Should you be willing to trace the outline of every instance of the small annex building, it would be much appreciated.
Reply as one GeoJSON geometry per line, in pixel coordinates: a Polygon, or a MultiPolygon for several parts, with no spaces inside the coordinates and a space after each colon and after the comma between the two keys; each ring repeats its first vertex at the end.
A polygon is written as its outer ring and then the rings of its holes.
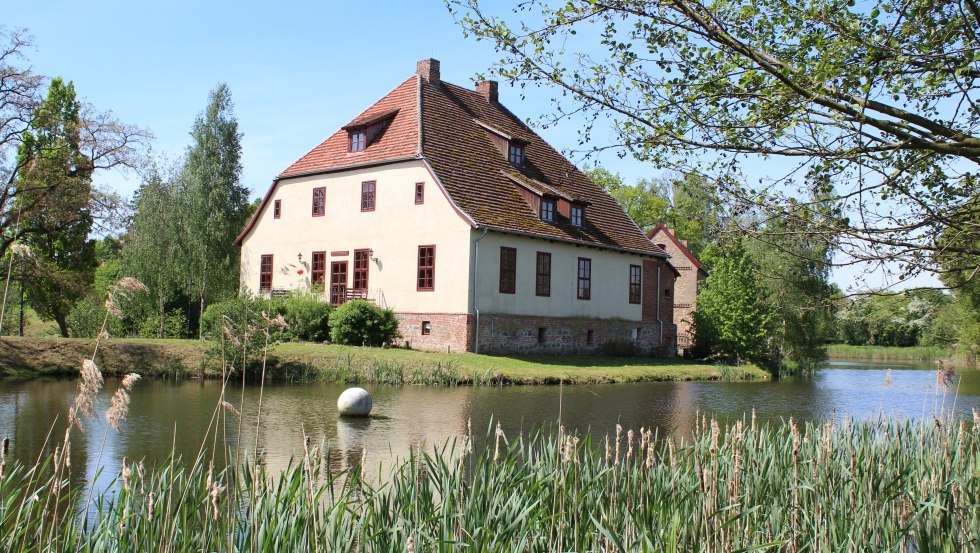
{"type": "Polygon", "coordinates": [[[504,353],[528,352],[581,353],[600,350],[609,341],[630,341],[649,354],[674,355],[673,290],[676,273],[667,261],[667,253],[653,244],[610,197],[499,102],[497,82],[478,82],[474,90],[441,81],[439,62],[430,58],[417,63],[416,73],[276,176],[257,210],[235,242],[241,246],[241,288],[243,293],[274,294],[297,290],[320,291],[334,306],[361,297],[393,310],[399,318],[403,341],[418,349],[504,353]]]}
{"type": "Polygon", "coordinates": [[[670,263],[678,273],[674,288],[673,303],[673,311],[674,319],[677,329],[677,349],[680,354],[693,345],[694,338],[693,315],[696,308],[697,296],[699,285],[708,275],[707,271],[699,260],[687,247],[687,240],[678,240],[673,230],[662,224],[658,224],[648,232],[648,237],[657,247],[666,251],[670,256],[670,263]]]}

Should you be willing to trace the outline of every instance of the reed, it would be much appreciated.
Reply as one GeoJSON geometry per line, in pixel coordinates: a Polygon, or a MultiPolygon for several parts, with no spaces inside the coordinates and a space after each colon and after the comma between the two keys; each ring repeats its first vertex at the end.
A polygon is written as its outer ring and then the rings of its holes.
{"type": "Polygon", "coordinates": [[[12,551],[393,551],[442,551],[465,545],[475,551],[975,551],[980,544],[980,461],[980,427],[948,418],[922,422],[876,420],[861,422],[759,425],[752,419],[727,425],[702,417],[688,440],[659,436],[648,430],[617,432],[613,443],[605,445],[558,430],[511,437],[492,431],[475,450],[471,435],[396,463],[386,477],[368,481],[358,465],[344,470],[331,470],[329,448],[304,446],[304,457],[283,473],[269,474],[262,465],[248,460],[221,469],[199,459],[192,463],[173,461],[151,469],[129,463],[117,476],[119,485],[86,507],[85,494],[64,480],[55,500],[53,456],[29,468],[9,460],[0,484],[0,549],[12,551]]]}

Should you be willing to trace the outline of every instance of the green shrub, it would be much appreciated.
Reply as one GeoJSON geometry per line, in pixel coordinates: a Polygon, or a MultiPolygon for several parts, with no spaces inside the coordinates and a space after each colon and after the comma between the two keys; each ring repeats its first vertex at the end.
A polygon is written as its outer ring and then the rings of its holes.
{"type": "Polygon", "coordinates": [[[159,314],[154,313],[145,318],[138,329],[139,336],[145,338],[186,338],[188,334],[188,320],[185,313],[179,309],[173,309],[165,314],[163,328],[163,335],[160,337],[160,319],[159,314]]]}
{"type": "Polygon", "coordinates": [[[398,328],[398,321],[393,311],[381,308],[372,303],[365,300],[355,300],[338,307],[332,314],[330,320],[330,331],[331,341],[338,344],[351,345],[381,346],[386,343],[390,343],[399,337],[398,328]]]}
{"type": "MultiPolygon", "coordinates": [[[[76,304],[68,314],[67,319],[70,336],[76,338],[95,338],[99,333],[106,318],[106,309],[103,303],[93,298],[86,298],[76,304]]],[[[125,328],[121,320],[114,316],[110,315],[106,324],[106,330],[110,336],[124,336],[125,328]]]]}
{"type": "Polygon", "coordinates": [[[329,340],[329,319],[332,309],[329,304],[310,294],[298,294],[287,297],[283,300],[277,300],[282,310],[276,310],[282,313],[288,325],[286,332],[292,339],[313,342],[323,342],[329,340]]]}

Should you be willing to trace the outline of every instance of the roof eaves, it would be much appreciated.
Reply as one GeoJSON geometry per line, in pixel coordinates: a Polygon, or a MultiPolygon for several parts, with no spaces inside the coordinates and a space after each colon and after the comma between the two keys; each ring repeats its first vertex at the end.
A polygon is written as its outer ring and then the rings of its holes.
{"type": "Polygon", "coordinates": [[[400,156],[402,157],[362,162],[323,168],[306,171],[291,173],[283,173],[277,176],[276,180],[289,178],[293,178],[321,174],[325,174],[355,169],[412,161],[419,159],[418,156],[400,156]]]}
{"type": "Polygon", "coordinates": [[[512,229],[492,225],[478,224],[474,228],[484,228],[496,232],[539,239],[570,244],[585,247],[589,247],[639,255],[649,257],[669,258],[669,255],[665,253],[649,252],[626,247],[587,241],[576,240],[565,238],[512,229]]]}

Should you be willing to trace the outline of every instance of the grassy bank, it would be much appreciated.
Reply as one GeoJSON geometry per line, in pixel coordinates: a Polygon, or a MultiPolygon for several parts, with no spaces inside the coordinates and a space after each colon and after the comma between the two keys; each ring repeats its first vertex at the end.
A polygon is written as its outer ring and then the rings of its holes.
{"type": "MultiPolygon", "coordinates": [[[[367,348],[305,343],[277,344],[270,349],[267,365],[268,378],[276,380],[404,384],[522,384],[628,382],[666,380],[760,380],[770,378],[767,372],[755,366],[730,366],[698,363],[677,359],[596,357],[590,356],[494,356],[465,353],[437,353],[398,349],[367,348]]],[[[207,354],[208,345],[196,340],[112,339],[101,343],[96,362],[106,374],[140,373],[145,376],[197,376],[212,377],[220,375],[220,361],[207,354]]],[[[0,339],[0,376],[21,377],[77,375],[82,359],[90,357],[94,347],[94,340],[47,338],[4,338],[0,339]]]]}
{"type": "Polygon", "coordinates": [[[935,346],[892,347],[884,346],[855,346],[843,344],[828,345],[828,356],[832,359],[839,358],[877,360],[932,362],[942,359],[948,360],[959,366],[966,366],[977,362],[972,352],[954,352],[947,348],[935,346]]]}
{"type": "MultiPolygon", "coordinates": [[[[523,551],[976,551],[980,543],[980,478],[980,429],[945,419],[943,424],[877,421],[797,427],[791,422],[758,428],[752,420],[721,429],[715,421],[702,421],[689,445],[659,442],[649,433],[629,431],[596,445],[568,435],[489,436],[486,448],[471,452],[469,437],[462,437],[461,446],[422,456],[413,454],[380,483],[361,480],[360,466],[334,473],[326,460],[331,457],[313,447],[294,468],[272,476],[259,465],[243,463],[222,472],[204,463],[178,463],[152,468],[123,464],[115,486],[101,497],[88,498],[83,486],[71,486],[71,466],[57,459],[30,470],[12,464],[0,478],[0,549],[11,551],[365,551],[374,552],[441,551],[463,547],[490,552],[523,551]],[[91,525],[69,513],[93,513],[91,525]]],[[[370,451],[361,462],[373,463],[370,451]]]]}

